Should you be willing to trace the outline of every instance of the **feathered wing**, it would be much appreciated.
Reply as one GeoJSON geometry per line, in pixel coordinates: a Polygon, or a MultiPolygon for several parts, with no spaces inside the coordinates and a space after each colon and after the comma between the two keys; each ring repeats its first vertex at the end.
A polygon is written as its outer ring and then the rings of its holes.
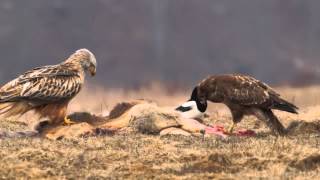
{"type": "Polygon", "coordinates": [[[280,97],[280,94],[264,83],[251,77],[243,75],[236,75],[232,76],[229,76],[229,86],[225,90],[226,94],[226,98],[233,103],[246,106],[254,106],[269,109],[277,109],[293,113],[297,113],[298,107],[288,102],[280,97]]]}
{"type": "Polygon", "coordinates": [[[57,103],[62,103],[71,99],[80,91],[83,79],[77,70],[70,68],[66,67],[65,65],[61,64],[62,65],[48,66],[37,68],[27,72],[0,88],[0,115],[5,113],[5,117],[15,115],[22,114],[36,107],[44,104],[57,103]]]}
{"type": "Polygon", "coordinates": [[[268,88],[261,86],[259,82],[252,78],[246,76],[238,75],[233,76],[229,75],[227,81],[223,81],[227,84],[223,86],[227,88],[224,89],[225,94],[225,98],[226,98],[233,103],[248,106],[253,105],[257,105],[265,103],[270,98],[268,88]]]}

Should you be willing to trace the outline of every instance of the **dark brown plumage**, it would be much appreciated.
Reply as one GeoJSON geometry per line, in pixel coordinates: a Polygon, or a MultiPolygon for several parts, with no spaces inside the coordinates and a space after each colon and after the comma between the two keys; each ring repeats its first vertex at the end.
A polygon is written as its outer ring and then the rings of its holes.
{"type": "Polygon", "coordinates": [[[38,118],[43,118],[47,117],[54,124],[58,124],[65,118],[68,104],[72,98],[78,94],[84,82],[86,70],[95,76],[96,71],[96,60],[93,54],[88,49],[80,49],[73,54],[66,60],[60,64],[36,68],[21,75],[17,78],[6,84],[0,88],[0,115],[5,118],[8,117],[21,115],[33,109],[40,117],[38,118]]]}
{"type": "MultiPolygon", "coordinates": [[[[273,114],[272,109],[275,109],[292,113],[297,113],[298,107],[281,98],[278,93],[266,84],[252,77],[244,75],[237,74],[235,75],[225,75],[211,76],[203,80],[194,90],[192,94],[191,100],[195,100],[200,111],[205,112],[207,105],[207,100],[216,103],[223,103],[230,109],[233,119],[233,124],[239,123],[245,115],[253,115],[264,122],[277,134],[281,135],[285,134],[285,129],[275,115],[273,114]]],[[[233,126],[230,129],[232,132],[233,126]]]]}

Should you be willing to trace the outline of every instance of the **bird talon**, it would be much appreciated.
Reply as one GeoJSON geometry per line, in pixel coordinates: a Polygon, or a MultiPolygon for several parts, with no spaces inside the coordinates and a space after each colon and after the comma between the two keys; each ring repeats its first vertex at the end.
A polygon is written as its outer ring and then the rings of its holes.
{"type": "Polygon", "coordinates": [[[63,125],[68,126],[75,124],[77,123],[75,122],[70,119],[66,117],[65,116],[63,125]]]}
{"type": "Polygon", "coordinates": [[[232,124],[227,131],[227,134],[232,135],[233,133],[234,128],[236,124],[234,123],[232,123],[232,124]]]}

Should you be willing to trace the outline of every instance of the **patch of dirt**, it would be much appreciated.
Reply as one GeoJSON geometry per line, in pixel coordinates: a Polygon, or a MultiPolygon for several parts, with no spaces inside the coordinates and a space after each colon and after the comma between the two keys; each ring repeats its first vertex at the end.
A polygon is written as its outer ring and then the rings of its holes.
{"type": "Polygon", "coordinates": [[[215,173],[222,172],[232,172],[234,173],[238,171],[232,166],[232,162],[230,160],[226,155],[222,154],[215,153],[208,156],[202,158],[202,159],[190,164],[187,163],[182,169],[180,173],[184,173],[182,174],[189,173],[200,173],[211,172],[215,173]]]}
{"type": "Polygon", "coordinates": [[[268,168],[269,164],[273,162],[269,160],[261,160],[257,158],[251,158],[249,159],[243,164],[239,166],[239,168],[244,167],[248,168],[249,169],[254,169],[258,171],[262,171],[268,168]]]}
{"type": "Polygon", "coordinates": [[[296,135],[313,134],[319,134],[320,132],[320,120],[316,120],[311,122],[299,121],[294,121],[290,123],[287,129],[289,135],[296,135]]]}
{"type": "Polygon", "coordinates": [[[320,167],[320,154],[314,154],[300,160],[296,160],[291,162],[288,166],[292,168],[296,169],[300,171],[311,171],[316,169],[320,167]]]}

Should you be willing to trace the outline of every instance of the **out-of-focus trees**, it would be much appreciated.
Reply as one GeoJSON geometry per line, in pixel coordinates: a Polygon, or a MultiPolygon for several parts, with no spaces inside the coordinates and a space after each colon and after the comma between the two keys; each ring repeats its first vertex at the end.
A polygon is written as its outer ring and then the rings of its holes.
{"type": "Polygon", "coordinates": [[[23,1],[17,0],[1,0],[0,5],[0,51],[1,55],[0,74],[0,80],[5,81],[26,70],[35,66],[57,63],[76,49],[84,47],[88,48],[95,52],[99,65],[97,80],[107,86],[136,87],[154,80],[163,81],[173,85],[191,85],[209,74],[238,72],[250,74],[267,82],[299,84],[320,82],[320,59],[320,10],[320,1],[312,0],[264,0],[204,0],[200,1],[186,0],[94,0],[87,1],[73,0],[56,0],[52,1],[34,0],[23,1]]]}

